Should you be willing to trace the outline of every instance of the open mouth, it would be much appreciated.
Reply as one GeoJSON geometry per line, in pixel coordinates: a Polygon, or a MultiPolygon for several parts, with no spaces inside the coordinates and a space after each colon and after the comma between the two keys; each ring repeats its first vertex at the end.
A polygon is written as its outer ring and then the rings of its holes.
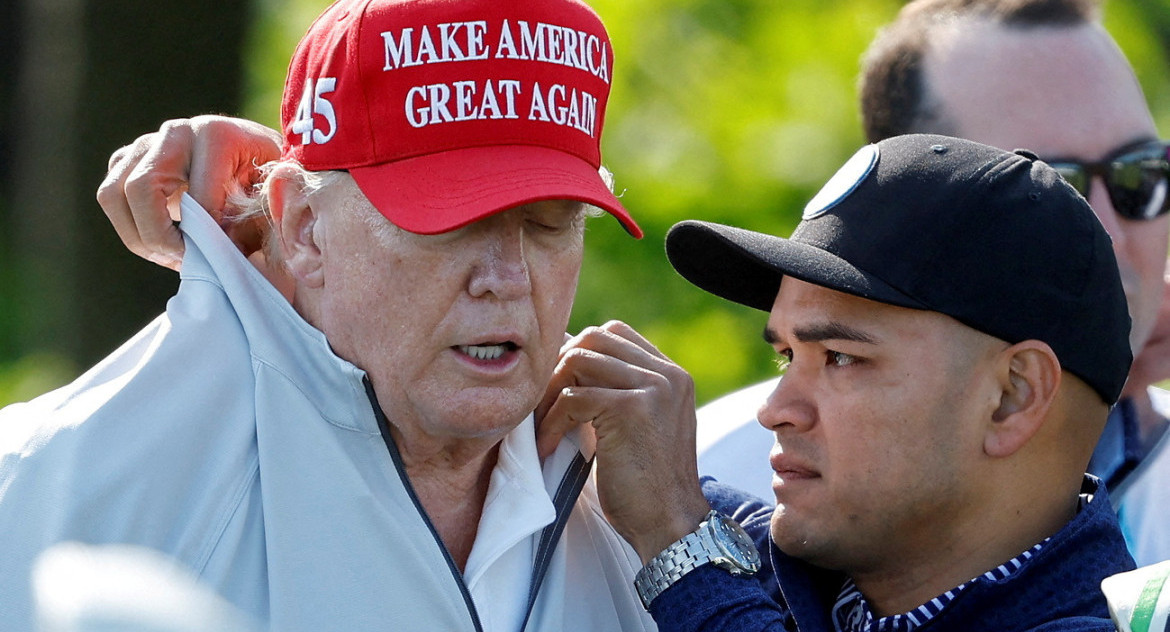
{"type": "Polygon", "coordinates": [[[460,352],[476,360],[485,361],[497,360],[504,356],[506,353],[517,350],[518,346],[514,343],[509,341],[504,342],[480,344],[474,345],[460,345],[456,347],[460,352]]]}

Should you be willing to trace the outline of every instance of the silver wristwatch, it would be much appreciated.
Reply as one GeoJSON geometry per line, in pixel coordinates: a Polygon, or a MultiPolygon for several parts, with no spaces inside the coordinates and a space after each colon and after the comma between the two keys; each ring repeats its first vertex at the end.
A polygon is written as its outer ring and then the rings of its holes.
{"type": "Polygon", "coordinates": [[[715,511],[710,511],[696,530],[676,541],[649,561],[636,575],[634,584],[644,607],[649,610],[650,603],[667,588],[691,571],[707,563],[711,563],[729,572],[734,576],[750,576],[760,569],[760,556],[752,540],[735,521],[715,511]]]}

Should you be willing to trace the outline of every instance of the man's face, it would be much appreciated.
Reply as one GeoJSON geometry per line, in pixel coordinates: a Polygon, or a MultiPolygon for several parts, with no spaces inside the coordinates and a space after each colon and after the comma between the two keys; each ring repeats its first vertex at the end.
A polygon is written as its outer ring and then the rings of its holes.
{"type": "Polygon", "coordinates": [[[579,202],[545,201],[516,207],[447,233],[426,236],[407,232],[393,225],[364,198],[351,178],[316,194],[332,209],[324,219],[322,254],[324,277],[318,323],[337,354],[367,371],[388,417],[399,430],[440,440],[497,439],[520,422],[538,403],[557,359],[569,318],[583,255],[584,206],[579,202]]]}
{"type": "MultiPolygon", "coordinates": [[[[1012,29],[979,20],[964,20],[952,27],[938,29],[925,63],[926,90],[936,101],[948,133],[1005,149],[1028,148],[1047,160],[1071,159],[1094,162],[1133,142],[1157,138],[1152,118],[1130,66],[1107,33],[1095,24],[1072,28],[1012,29]]],[[[1134,221],[1118,217],[1101,182],[1095,178],[1088,200],[1112,238],[1133,321],[1130,340],[1135,353],[1144,346],[1152,330],[1162,295],[1170,218],[1163,216],[1151,221],[1134,221]]]]}
{"type": "Polygon", "coordinates": [[[937,313],[889,306],[785,277],[771,312],[766,335],[787,368],[782,379],[757,414],[761,424],[776,434],[771,459],[777,507],[772,520],[772,538],[784,552],[824,567],[860,574],[911,566],[947,543],[948,526],[970,520],[975,461],[982,452],[981,424],[998,403],[994,371],[987,368],[1005,344],[937,313]]]}

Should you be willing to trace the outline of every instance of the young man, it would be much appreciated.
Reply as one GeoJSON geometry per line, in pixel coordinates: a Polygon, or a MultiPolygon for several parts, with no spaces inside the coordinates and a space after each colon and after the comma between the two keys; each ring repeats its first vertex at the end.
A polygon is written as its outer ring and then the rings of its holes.
{"type": "Polygon", "coordinates": [[[701,487],[685,452],[694,445],[686,415],[639,393],[680,391],[687,383],[618,327],[584,333],[556,368],[541,430],[589,422],[598,435],[598,490],[608,518],[646,561],[636,584],[662,630],[949,630],[1113,630],[1100,581],[1133,567],[1103,485],[1082,471],[1130,369],[1129,316],[1109,238],[1082,198],[1036,157],[942,136],[910,134],[860,149],[808,205],[790,240],[705,222],[683,222],[667,236],[667,253],[679,273],[705,291],[770,313],[763,337],[775,349],[784,377],[760,410],[760,420],[777,438],[770,458],[776,507],[710,481],[701,487]],[[755,551],[726,516],[739,520],[758,549],[764,566],[754,582],[755,551]]]}
{"type": "MultiPolygon", "coordinates": [[[[1170,433],[1166,433],[1170,394],[1150,385],[1167,377],[1166,322],[1158,323],[1159,307],[1163,302],[1170,203],[1170,163],[1131,67],[1101,24],[1096,2],[1088,0],[920,0],[908,4],[869,48],[862,72],[861,105],[867,135],[872,143],[893,135],[915,132],[943,133],[1007,149],[1024,147],[1034,151],[1077,186],[1111,236],[1134,324],[1130,339],[1136,358],[1127,385],[1087,469],[1104,479],[1109,488],[1130,548],[1140,565],[1170,558],[1170,433]]],[[[764,457],[772,436],[751,418],[773,386],[773,382],[731,395],[704,408],[700,416],[700,470],[722,480],[770,499],[770,471],[743,465],[764,457]]]]}

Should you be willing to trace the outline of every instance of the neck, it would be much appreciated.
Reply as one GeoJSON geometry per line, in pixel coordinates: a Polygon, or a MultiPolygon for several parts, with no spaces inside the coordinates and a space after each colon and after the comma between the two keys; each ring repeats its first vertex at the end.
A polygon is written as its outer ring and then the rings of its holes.
{"type": "MultiPolygon", "coordinates": [[[[493,471],[496,464],[500,445],[507,432],[486,433],[482,436],[435,436],[425,431],[429,424],[416,416],[407,414],[384,418],[406,475],[425,514],[436,531],[443,545],[460,571],[464,570],[476,537],[493,471]]],[[[374,393],[374,387],[367,384],[369,392],[379,411],[400,410],[404,407],[389,405],[374,393]]],[[[431,423],[435,427],[444,427],[440,424],[431,423]]]]}
{"type": "Polygon", "coordinates": [[[928,547],[919,547],[905,555],[887,557],[899,561],[889,567],[849,573],[876,616],[884,617],[908,612],[936,597],[1006,562],[1059,531],[1075,514],[1078,500],[1075,494],[1070,498],[1064,496],[1059,504],[1050,502],[1046,511],[1031,498],[1010,507],[1001,507],[994,513],[986,511],[983,519],[965,521],[964,527],[944,535],[927,528],[921,538],[913,538],[918,542],[933,543],[928,547]]]}
{"type": "Polygon", "coordinates": [[[390,432],[402,462],[405,473],[426,515],[455,564],[463,572],[475,540],[502,437],[436,437],[424,431],[425,424],[420,420],[408,416],[387,420],[390,432]]]}
{"type": "Polygon", "coordinates": [[[399,443],[407,476],[427,516],[436,530],[443,544],[460,570],[464,570],[476,537],[491,477],[498,455],[498,442],[476,458],[452,458],[450,453],[436,453],[425,459],[411,458],[399,443]]]}

